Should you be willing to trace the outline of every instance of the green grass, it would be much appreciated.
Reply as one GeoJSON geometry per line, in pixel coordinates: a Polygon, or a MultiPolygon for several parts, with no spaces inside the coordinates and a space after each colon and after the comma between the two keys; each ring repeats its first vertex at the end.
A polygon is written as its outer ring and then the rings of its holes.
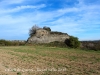
{"type": "MultiPolygon", "coordinates": [[[[30,68],[35,69],[35,71],[36,71],[36,67],[37,68],[44,69],[48,68],[46,69],[51,69],[53,68],[59,70],[57,69],[61,68],[59,69],[66,68],[66,71],[50,71],[36,72],[38,75],[99,75],[100,73],[100,51],[89,51],[78,49],[63,48],[55,47],[36,46],[13,46],[9,47],[0,47],[0,50],[9,55],[10,56],[12,57],[7,59],[10,59],[11,63],[12,65],[9,65],[11,66],[13,65],[14,68],[14,66],[17,67],[15,66],[22,68],[30,68]],[[14,62],[14,60],[16,60],[19,62],[14,62]]],[[[35,72],[29,72],[25,72],[28,73],[36,75],[35,74],[35,72]]],[[[6,63],[6,60],[5,61],[6,63]]]]}
{"type": "Polygon", "coordinates": [[[22,75],[19,71],[17,74],[18,75],[22,75]]]}

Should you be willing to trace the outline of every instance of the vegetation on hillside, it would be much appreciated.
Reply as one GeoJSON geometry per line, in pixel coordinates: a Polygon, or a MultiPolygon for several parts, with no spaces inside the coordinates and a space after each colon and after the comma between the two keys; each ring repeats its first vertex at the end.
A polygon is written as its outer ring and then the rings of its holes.
{"type": "Polygon", "coordinates": [[[71,36],[70,37],[70,38],[65,40],[66,45],[70,46],[68,47],[76,48],[80,47],[80,42],[77,37],[71,36]]]}
{"type": "Polygon", "coordinates": [[[41,27],[39,27],[36,25],[34,25],[34,27],[33,25],[29,31],[29,36],[32,37],[36,32],[36,30],[40,28],[41,27]]]}
{"type": "Polygon", "coordinates": [[[20,46],[25,45],[26,41],[17,41],[19,40],[10,41],[1,39],[0,42],[0,46],[20,46]]]}
{"type": "Polygon", "coordinates": [[[98,41],[81,41],[81,47],[82,49],[95,50],[100,50],[100,40],[96,40],[98,41]]]}
{"type": "Polygon", "coordinates": [[[48,31],[51,32],[51,28],[46,26],[44,26],[43,29],[48,31]]]}
{"type": "Polygon", "coordinates": [[[51,31],[53,32],[50,32],[50,34],[54,34],[63,35],[69,35],[66,33],[59,32],[55,31],[51,31]]]}

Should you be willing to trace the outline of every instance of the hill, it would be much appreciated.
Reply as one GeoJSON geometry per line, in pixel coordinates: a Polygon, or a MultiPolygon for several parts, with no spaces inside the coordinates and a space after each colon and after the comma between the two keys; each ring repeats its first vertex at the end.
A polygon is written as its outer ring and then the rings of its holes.
{"type": "Polygon", "coordinates": [[[69,35],[66,33],[58,32],[48,31],[44,29],[40,28],[41,29],[37,29],[35,34],[34,35],[29,37],[27,41],[27,43],[48,43],[56,41],[64,42],[66,40],[64,39],[69,39],[69,35]]]}

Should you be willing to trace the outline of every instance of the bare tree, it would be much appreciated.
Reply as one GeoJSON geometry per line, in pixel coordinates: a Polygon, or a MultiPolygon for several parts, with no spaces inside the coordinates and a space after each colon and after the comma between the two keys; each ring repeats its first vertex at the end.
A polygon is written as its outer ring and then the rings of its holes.
{"type": "Polygon", "coordinates": [[[40,28],[36,25],[32,26],[32,27],[29,31],[29,36],[33,36],[36,32],[37,28],[38,29],[40,28]]]}

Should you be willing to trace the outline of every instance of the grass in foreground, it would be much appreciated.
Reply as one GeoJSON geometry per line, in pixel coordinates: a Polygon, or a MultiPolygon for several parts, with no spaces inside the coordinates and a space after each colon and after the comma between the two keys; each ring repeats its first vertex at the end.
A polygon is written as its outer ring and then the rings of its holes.
{"type": "Polygon", "coordinates": [[[2,69],[0,73],[0,74],[17,75],[99,75],[100,73],[100,51],[87,51],[75,49],[62,48],[54,47],[35,46],[16,46],[18,47],[13,46],[11,47],[0,47],[0,62],[2,69]],[[2,70],[4,69],[8,70],[6,71],[2,70]],[[10,68],[10,72],[9,70],[10,68]]]}

